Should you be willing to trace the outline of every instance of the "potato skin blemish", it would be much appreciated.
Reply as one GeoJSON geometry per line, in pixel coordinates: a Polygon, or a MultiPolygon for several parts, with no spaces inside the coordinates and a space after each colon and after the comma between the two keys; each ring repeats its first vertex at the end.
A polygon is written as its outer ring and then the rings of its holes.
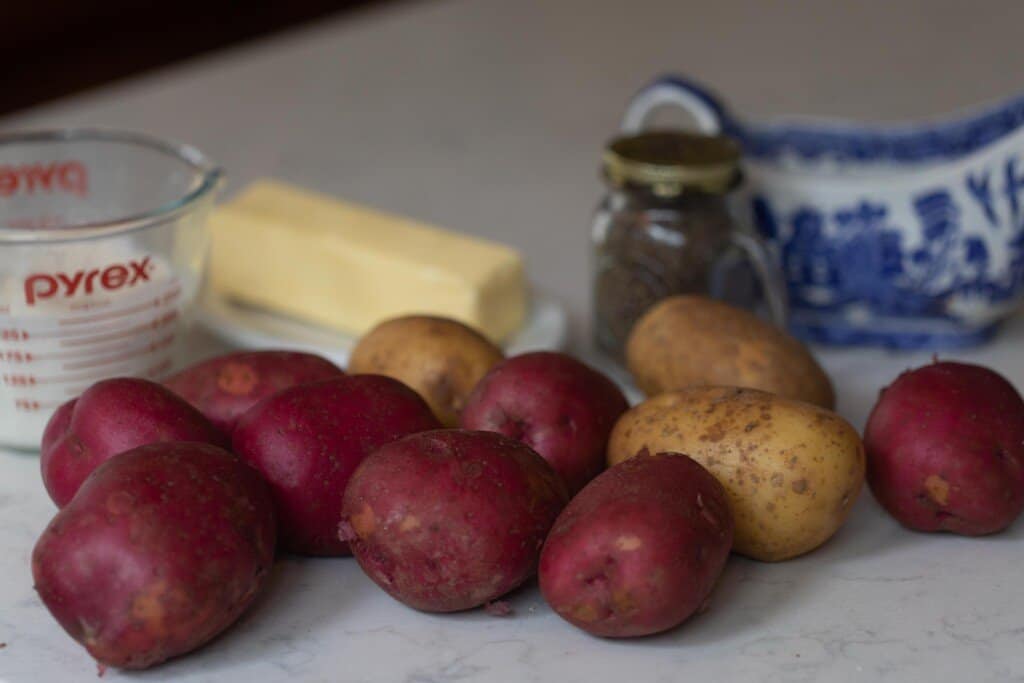
{"type": "Polygon", "coordinates": [[[924,487],[928,495],[929,499],[939,506],[944,506],[948,503],[949,491],[949,482],[937,474],[932,474],[927,477],[924,482],[924,487]]]}
{"type": "Polygon", "coordinates": [[[634,551],[643,546],[643,541],[638,537],[634,535],[630,535],[628,536],[619,536],[615,542],[615,547],[619,550],[629,552],[634,551]]]}

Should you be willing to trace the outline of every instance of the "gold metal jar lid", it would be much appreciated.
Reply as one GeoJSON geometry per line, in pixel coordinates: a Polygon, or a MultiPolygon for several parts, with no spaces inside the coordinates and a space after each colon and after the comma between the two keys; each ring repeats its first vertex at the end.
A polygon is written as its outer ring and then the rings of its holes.
{"type": "Polygon", "coordinates": [[[741,152],[738,144],[732,138],[677,131],[650,131],[614,139],[604,148],[603,165],[605,176],[615,186],[641,186],[658,196],[669,197],[677,195],[688,189],[695,189],[710,193],[724,193],[734,186],[739,176],[739,163],[741,152]]]}

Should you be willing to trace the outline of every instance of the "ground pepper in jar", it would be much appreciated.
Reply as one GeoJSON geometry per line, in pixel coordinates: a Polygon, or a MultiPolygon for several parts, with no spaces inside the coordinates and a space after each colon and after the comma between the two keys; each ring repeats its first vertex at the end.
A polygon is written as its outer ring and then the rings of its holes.
{"type": "Polygon", "coordinates": [[[671,131],[652,131],[613,140],[604,151],[603,174],[609,189],[597,211],[593,226],[593,293],[595,342],[602,351],[619,358],[631,328],[646,310],[665,297],[683,293],[705,294],[751,310],[762,308],[779,324],[784,323],[785,301],[780,275],[762,242],[750,232],[739,230],[730,211],[729,193],[739,183],[739,147],[728,138],[671,131]]]}

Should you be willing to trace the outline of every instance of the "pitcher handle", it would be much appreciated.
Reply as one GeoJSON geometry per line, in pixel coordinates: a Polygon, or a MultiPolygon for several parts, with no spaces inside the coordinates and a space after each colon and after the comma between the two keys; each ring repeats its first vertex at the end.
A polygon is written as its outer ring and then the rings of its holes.
{"type": "Polygon", "coordinates": [[[670,105],[683,109],[693,117],[700,132],[708,134],[717,134],[729,131],[728,118],[725,108],[718,99],[703,87],[685,78],[678,76],[663,76],[656,79],[638,92],[629,103],[620,125],[620,130],[627,134],[635,134],[644,129],[652,112],[658,107],[670,105]]]}
{"type": "Polygon", "coordinates": [[[758,279],[761,283],[770,316],[775,325],[785,330],[788,323],[788,303],[786,286],[782,275],[766,245],[759,237],[748,232],[735,230],[730,233],[730,239],[732,243],[744,252],[748,258],[758,279]]]}

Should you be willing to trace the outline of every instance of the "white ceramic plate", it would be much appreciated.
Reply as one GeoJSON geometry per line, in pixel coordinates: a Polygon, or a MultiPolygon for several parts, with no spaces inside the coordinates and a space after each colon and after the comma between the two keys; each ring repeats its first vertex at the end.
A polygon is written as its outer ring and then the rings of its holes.
{"type": "MultiPolygon", "coordinates": [[[[221,339],[243,348],[285,348],[305,351],[321,355],[345,367],[357,337],[331,329],[320,327],[237,302],[209,288],[200,298],[198,315],[201,323],[221,339]]],[[[535,289],[527,319],[523,327],[503,345],[506,354],[513,355],[532,350],[563,350],[567,341],[567,319],[565,311],[558,302],[535,289]]]]}

